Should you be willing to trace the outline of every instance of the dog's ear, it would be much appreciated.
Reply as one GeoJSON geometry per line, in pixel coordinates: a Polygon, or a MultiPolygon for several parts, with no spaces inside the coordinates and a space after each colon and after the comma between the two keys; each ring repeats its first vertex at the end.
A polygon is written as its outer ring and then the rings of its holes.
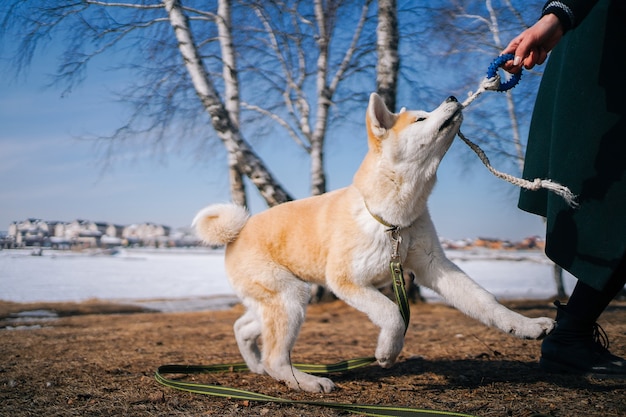
{"type": "Polygon", "coordinates": [[[371,93],[366,118],[368,127],[375,136],[380,138],[384,136],[388,130],[392,128],[395,123],[397,117],[398,116],[388,110],[382,98],[377,93],[371,93]]]}

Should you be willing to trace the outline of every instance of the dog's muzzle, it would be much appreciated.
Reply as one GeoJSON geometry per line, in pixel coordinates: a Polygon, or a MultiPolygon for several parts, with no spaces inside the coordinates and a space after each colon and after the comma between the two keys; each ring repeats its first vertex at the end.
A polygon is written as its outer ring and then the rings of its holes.
{"type": "MultiPolygon", "coordinates": [[[[451,125],[456,119],[460,114],[462,111],[462,106],[459,105],[456,111],[443,123],[439,129],[439,131],[445,129],[451,125]]],[[[457,97],[453,96],[449,96],[445,101],[445,103],[458,103],[457,97]]]]}

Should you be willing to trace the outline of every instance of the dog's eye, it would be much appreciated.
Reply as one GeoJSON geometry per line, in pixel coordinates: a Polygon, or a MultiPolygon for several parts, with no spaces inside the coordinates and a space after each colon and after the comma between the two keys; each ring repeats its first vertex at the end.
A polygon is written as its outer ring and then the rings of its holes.
{"type": "Polygon", "coordinates": [[[426,120],[426,117],[420,117],[416,118],[415,122],[420,122],[426,120]]]}

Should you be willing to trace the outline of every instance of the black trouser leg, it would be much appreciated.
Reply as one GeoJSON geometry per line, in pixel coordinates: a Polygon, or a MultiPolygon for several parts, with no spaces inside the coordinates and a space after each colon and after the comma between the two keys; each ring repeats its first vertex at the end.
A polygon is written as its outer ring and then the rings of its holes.
{"type": "Polygon", "coordinates": [[[582,282],[578,281],[569,299],[567,306],[568,313],[576,317],[581,321],[594,323],[612,300],[617,296],[626,284],[626,255],[621,261],[617,267],[603,290],[599,291],[582,282]]]}

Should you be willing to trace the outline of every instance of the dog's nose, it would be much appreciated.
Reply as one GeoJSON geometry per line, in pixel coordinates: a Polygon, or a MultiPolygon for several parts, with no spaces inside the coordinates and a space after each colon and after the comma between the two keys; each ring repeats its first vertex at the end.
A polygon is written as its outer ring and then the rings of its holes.
{"type": "Polygon", "coordinates": [[[446,100],[446,102],[458,102],[457,98],[454,96],[449,96],[446,100]]]}

